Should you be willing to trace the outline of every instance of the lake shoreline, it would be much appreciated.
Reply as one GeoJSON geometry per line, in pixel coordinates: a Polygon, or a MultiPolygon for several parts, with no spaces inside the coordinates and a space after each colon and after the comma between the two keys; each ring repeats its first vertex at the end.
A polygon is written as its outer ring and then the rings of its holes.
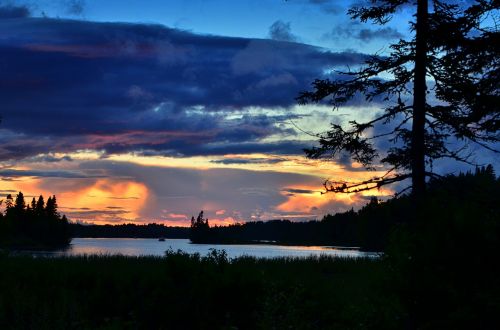
{"type": "MultiPolygon", "coordinates": [[[[222,241],[192,242],[191,240],[191,244],[218,245],[267,245],[290,246],[316,247],[320,247],[331,248],[341,250],[358,250],[362,251],[371,252],[369,250],[365,250],[359,246],[341,246],[325,244],[306,243],[300,242],[275,241],[267,240],[240,240],[230,241],[220,240],[222,241]]],[[[190,239],[187,237],[139,237],[117,236],[76,236],[72,238],[87,239],[151,239],[155,240],[168,239],[170,240],[175,239],[190,239]]]]}
{"type": "Polygon", "coordinates": [[[201,244],[193,243],[186,239],[168,239],[164,241],[148,238],[74,238],[72,242],[68,247],[61,249],[52,249],[48,250],[23,248],[24,249],[7,249],[7,253],[15,255],[52,256],[51,257],[63,256],[67,257],[83,255],[114,255],[137,256],[164,256],[167,251],[175,251],[179,250],[189,254],[207,255],[212,250],[226,251],[229,257],[233,258],[243,256],[249,256],[259,258],[288,257],[302,257],[324,255],[349,258],[372,257],[380,256],[379,252],[367,252],[348,247],[328,246],[310,246],[288,245],[270,244],[262,242],[258,244],[201,244]]]}

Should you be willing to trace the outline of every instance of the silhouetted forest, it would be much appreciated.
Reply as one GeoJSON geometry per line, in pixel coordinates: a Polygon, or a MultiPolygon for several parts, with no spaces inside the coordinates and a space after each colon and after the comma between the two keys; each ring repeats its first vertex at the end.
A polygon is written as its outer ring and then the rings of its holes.
{"type": "Polygon", "coordinates": [[[170,227],[159,224],[153,223],[152,224],[140,225],[132,224],[110,225],[92,225],[70,224],[70,230],[72,237],[83,237],[106,238],[166,238],[185,239],[189,237],[189,228],[185,227],[170,227]]]}
{"type": "Polygon", "coordinates": [[[34,196],[30,204],[26,203],[23,193],[20,191],[14,199],[10,193],[5,200],[5,214],[0,213],[0,246],[6,247],[25,248],[37,248],[60,247],[67,246],[71,240],[68,221],[65,215],[59,215],[57,201],[55,195],[48,198],[45,203],[43,196],[39,196],[37,201],[34,196]]]}
{"type": "MultiPolygon", "coordinates": [[[[190,240],[195,243],[222,243],[229,244],[266,242],[271,243],[305,245],[328,245],[361,247],[362,249],[382,251],[386,248],[393,231],[412,222],[416,214],[411,196],[404,195],[381,203],[375,196],[366,206],[357,211],[349,211],[332,215],[326,215],[321,221],[293,222],[286,220],[280,220],[252,222],[221,227],[209,227],[208,220],[203,219],[203,212],[196,219],[192,219],[190,240]]],[[[437,204],[453,203],[453,209],[448,210],[460,216],[469,216],[472,220],[478,218],[478,222],[499,214],[498,196],[500,196],[500,180],[496,178],[493,168],[490,164],[488,167],[478,168],[474,173],[470,172],[456,176],[451,175],[438,179],[431,180],[428,184],[428,191],[426,199],[428,207],[422,217],[435,219],[438,224],[441,220],[436,218],[438,213],[432,207],[437,204]],[[471,207],[474,211],[470,212],[471,207]]]]}

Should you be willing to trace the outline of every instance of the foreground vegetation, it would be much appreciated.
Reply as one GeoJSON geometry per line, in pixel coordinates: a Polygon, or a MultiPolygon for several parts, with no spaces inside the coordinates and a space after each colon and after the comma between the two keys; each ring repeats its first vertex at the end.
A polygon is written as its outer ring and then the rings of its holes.
{"type": "Polygon", "coordinates": [[[394,260],[342,259],[327,257],[260,259],[245,257],[229,261],[223,252],[214,251],[205,257],[169,251],[164,258],[147,257],[95,256],[62,258],[0,257],[0,328],[5,329],[283,329],[387,329],[418,328],[444,329],[449,328],[493,328],[498,325],[499,297],[498,271],[485,273],[485,267],[469,270],[470,260],[463,259],[460,268],[444,273],[442,267],[420,270],[413,276],[407,276],[410,268],[394,260]]]}
{"type": "Polygon", "coordinates": [[[295,328],[304,329],[359,328],[368,325],[397,329],[404,318],[404,310],[394,292],[388,294],[384,281],[388,271],[384,263],[371,260],[343,260],[324,257],[319,258],[258,260],[253,258],[241,258],[229,261],[223,252],[213,252],[205,257],[171,252],[164,258],[143,257],[139,258],[94,256],[84,257],[44,259],[24,257],[0,257],[0,329],[20,328],[59,329],[76,328],[213,329],[280,329],[295,328]]]}

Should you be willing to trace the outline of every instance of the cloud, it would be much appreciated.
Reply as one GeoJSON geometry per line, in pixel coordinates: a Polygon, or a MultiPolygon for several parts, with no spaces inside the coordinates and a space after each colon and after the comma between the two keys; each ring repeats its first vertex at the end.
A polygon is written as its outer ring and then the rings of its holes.
{"type": "Polygon", "coordinates": [[[297,37],[293,34],[291,30],[291,26],[290,22],[284,22],[280,20],[277,20],[270,26],[269,31],[269,35],[271,39],[281,41],[285,41],[292,42],[297,41],[297,37]]]}
{"type": "Polygon", "coordinates": [[[134,221],[126,216],[130,215],[130,211],[124,210],[97,209],[95,210],[66,210],[62,212],[73,222],[82,222],[82,221],[91,223],[95,222],[100,223],[129,223],[134,221]]]}
{"type": "Polygon", "coordinates": [[[0,169],[0,178],[1,176],[3,181],[6,178],[28,177],[49,178],[69,178],[73,179],[78,178],[101,178],[106,176],[104,175],[94,174],[90,174],[77,171],[57,170],[28,170],[6,169],[0,169]]]}
{"type": "Polygon", "coordinates": [[[29,9],[25,6],[10,6],[12,5],[5,6],[1,6],[1,3],[0,6],[0,19],[8,19],[25,18],[29,17],[31,14],[29,9]]]}
{"type": "Polygon", "coordinates": [[[135,200],[140,198],[135,196],[127,197],[122,197],[108,196],[110,197],[105,197],[109,199],[120,200],[135,200]]]}
{"type": "Polygon", "coordinates": [[[247,221],[259,210],[266,211],[261,214],[263,220],[279,217],[283,214],[275,210],[275,206],[285,202],[288,197],[283,195],[281,189],[289,185],[303,185],[307,184],[320,186],[322,180],[316,177],[308,175],[267,171],[253,171],[240,169],[218,168],[199,170],[195,169],[149,166],[142,166],[128,163],[100,160],[84,162],[80,166],[82,170],[104,169],[112,177],[128,177],[135,182],[142,184],[148,188],[148,196],[146,201],[142,200],[145,207],[140,212],[140,217],[147,219],[156,219],[160,213],[168,217],[168,213],[177,214],[196,214],[202,209],[210,219],[217,218],[217,211],[225,210],[225,218],[230,216],[239,221],[247,221]],[[161,210],[168,210],[167,214],[161,210]]]}
{"type": "Polygon", "coordinates": [[[322,11],[328,14],[338,15],[339,14],[345,14],[345,10],[346,11],[344,7],[338,4],[338,2],[331,0],[307,0],[308,3],[314,5],[318,6],[322,11]]]}
{"type": "Polygon", "coordinates": [[[64,4],[66,8],[66,12],[71,15],[80,16],[84,13],[86,5],[86,1],[84,0],[65,0],[64,4]]]}
{"type": "Polygon", "coordinates": [[[55,163],[65,161],[73,161],[73,160],[70,156],[66,155],[62,156],[58,156],[48,153],[50,154],[43,154],[32,157],[26,158],[22,161],[27,162],[31,162],[36,163],[40,162],[55,163]]]}
{"type": "Polygon", "coordinates": [[[49,152],[64,153],[85,149],[100,150],[110,153],[139,152],[154,152],[173,155],[220,154],[230,149],[258,150],[267,151],[282,147],[288,152],[301,153],[298,143],[268,144],[258,142],[271,136],[293,134],[278,123],[285,119],[274,114],[272,109],[284,109],[295,105],[295,98],[301,90],[305,90],[315,78],[324,77],[327,68],[358,65],[366,56],[353,52],[334,53],[305,44],[268,40],[200,35],[159,25],[115,23],[101,23],[71,20],[26,17],[13,20],[0,20],[0,27],[9,37],[0,37],[0,52],[5,63],[0,80],[1,114],[3,118],[0,134],[3,142],[0,148],[0,160],[19,159],[49,152]],[[248,110],[256,107],[270,109],[265,113],[255,114],[248,110]]]}
{"type": "Polygon", "coordinates": [[[368,29],[362,29],[357,33],[356,38],[367,42],[376,39],[381,39],[385,40],[390,39],[398,39],[403,37],[403,35],[395,29],[390,27],[387,27],[383,28],[374,30],[368,29]]]}
{"type": "Polygon", "coordinates": [[[286,159],[284,158],[226,158],[222,159],[213,160],[210,162],[217,164],[231,165],[236,164],[275,164],[280,163],[286,161],[286,159]]]}
{"type": "Polygon", "coordinates": [[[351,22],[345,25],[335,27],[331,32],[324,34],[323,38],[336,40],[349,39],[355,39],[359,40],[363,42],[370,42],[376,40],[392,40],[396,39],[403,38],[403,34],[402,34],[394,28],[390,27],[385,27],[376,29],[360,28],[364,25],[358,22],[351,22]]]}
{"type": "Polygon", "coordinates": [[[292,194],[311,194],[318,193],[321,191],[317,190],[304,189],[286,188],[288,189],[282,189],[283,192],[286,192],[292,194]]]}
{"type": "Polygon", "coordinates": [[[0,189],[0,194],[10,194],[19,192],[17,190],[9,189],[2,189],[1,191],[0,189]]]}

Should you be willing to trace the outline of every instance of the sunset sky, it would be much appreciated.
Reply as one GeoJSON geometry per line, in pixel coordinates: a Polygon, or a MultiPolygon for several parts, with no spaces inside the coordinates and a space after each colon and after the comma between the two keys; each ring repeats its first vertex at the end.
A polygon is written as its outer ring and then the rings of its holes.
{"type": "MultiPolygon", "coordinates": [[[[366,179],[383,172],[366,172],[346,156],[332,163],[305,159],[302,149],[315,145],[315,138],[307,134],[325,132],[330,124],[375,117],[383,105],[380,101],[367,105],[358,97],[334,113],[328,104],[300,106],[294,98],[316,78],[334,77],[333,69],[356,68],[370,53],[385,54],[390,43],[409,35],[408,22],[412,12],[401,12],[385,27],[357,23],[346,17],[346,11],[356,0],[250,0],[232,1],[210,0],[171,1],[149,0],[90,0],[0,1],[0,137],[0,195],[22,191],[27,197],[57,194],[60,211],[74,221],[99,223],[154,222],[182,226],[188,225],[190,217],[203,210],[212,223],[223,224],[253,220],[285,218],[297,220],[318,219],[325,214],[360,207],[372,194],[390,196],[398,187],[356,195],[321,194],[323,180],[328,179],[366,179]]],[[[480,150],[475,158],[480,162],[498,164],[498,157],[480,150]]],[[[448,162],[436,164],[439,172],[455,172],[464,168],[448,162]]],[[[380,144],[381,151],[390,145],[380,144]]]]}

